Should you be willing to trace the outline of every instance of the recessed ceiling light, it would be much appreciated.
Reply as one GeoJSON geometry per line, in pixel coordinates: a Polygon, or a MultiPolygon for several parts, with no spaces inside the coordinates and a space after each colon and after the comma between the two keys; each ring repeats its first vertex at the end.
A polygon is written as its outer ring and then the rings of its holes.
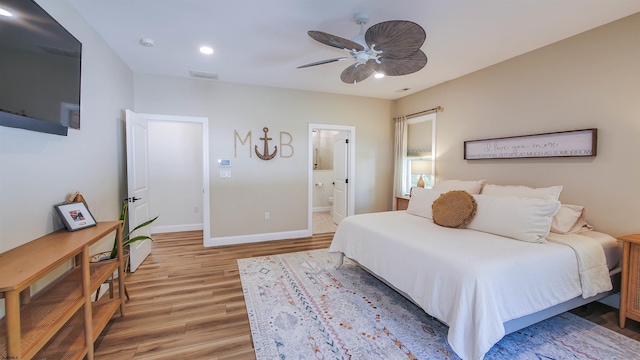
{"type": "Polygon", "coordinates": [[[374,77],[379,79],[384,77],[386,75],[383,73],[375,73],[374,77]]]}
{"type": "Polygon", "coordinates": [[[12,13],[7,10],[3,8],[0,8],[0,15],[8,17],[12,17],[13,15],[12,13]]]}
{"type": "Polygon", "coordinates": [[[213,53],[213,49],[211,47],[205,46],[203,46],[199,49],[201,53],[206,54],[211,54],[213,53]]]}

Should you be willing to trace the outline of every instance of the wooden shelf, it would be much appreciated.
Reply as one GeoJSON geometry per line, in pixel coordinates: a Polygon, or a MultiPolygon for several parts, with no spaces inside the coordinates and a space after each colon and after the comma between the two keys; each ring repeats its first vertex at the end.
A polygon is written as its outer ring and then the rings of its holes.
{"type": "Polygon", "coordinates": [[[104,301],[94,302],[93,305],[93,340],[95,342],[120,305],[120,299],[109,299],[104,301]]]}
{"type": "MultiPolygon", "coordinates": [[[[58,359],[62,360],[73,359],[82,359],[86,354],[84,326],[83,318],[81,312],[77,312],[67,324],[57,333],[35,357],[37,359],[58,359]]],[[[120,305],[119,299],[111,299],[104,301],[96,302],[92,303],[92,311],[93,317],[92,321],[93,333],[93,341],[96,341],[102,331],[120,305]]]]}
{"type": "MultiPolygon", "coordinates": [[[[4,274],[0,282],[0,292],[5,298],[5,318],[0,321],[0,359],[12,358],[29,360],[35,356],[38,359],[72,359],[93,358],[93,343],[120,306],[120,313],[124,317],[124,299],[121,295],[116,299],[92,303],[89,295],[117,271],[120,279],[124,269],[122,257],[96,263],[89,263],[89,246],[109,234],[116,231],[119,253],[122,254],[122,240],[119,232],[121,221],[100,223],[95,227],[70,233],[63,230],[43,237],[0,255],[0,273],[4,274]],[[74,258],[76,262],[75,266],[32,298],[28,294],[29,286],[55,268],[74,258]],[[39,255],[37,261],[32,260],[35,253],[39,255]],[[38,248],[45,253],[34,252],[38,248]],[[21,292],[23,301],[20,305],[21,292]]],[[[123,290],[124,284],[119,282],[119,288],[123,290]]]]}
{"type": "MultiPolygon", "coordinates": [[[[82,280],[81,268],[75,268],[51,284],[35,297],[31,299],[30,303],[23,305],[20,309],[22,351],[24,357],[29,358],[47,341],[85,304],[80,286],[82,280]]],[[[7,358],[6,347],[7,331],[6,321],[4,318],[0,323],[0,358],[7,358]]]]}
{"type": "Polygon", "coordinates": [[[118,268],[119,264],[117,259],[109,259],[111,260],[102,261],[90,264],[91,288],[91,292],[96,291],[118,268]]]}
{"type": "Polygon", "coordinates": [[[46,345],[41,351],[36,354],[35,359],[58,359],[62,360],[71,359],[81,359],[87,354],[87,347],[85,343],[86,338],[84,330],[84,321],[82,312],[76,312],[74,316],[65,325],[46,345]]]}

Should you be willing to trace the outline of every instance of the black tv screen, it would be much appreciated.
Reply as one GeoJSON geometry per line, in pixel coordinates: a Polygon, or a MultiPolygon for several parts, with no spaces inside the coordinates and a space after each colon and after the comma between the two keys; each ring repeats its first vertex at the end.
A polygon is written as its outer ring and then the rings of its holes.
{"type": "Polygon", "coordinates": [[[33,0],[0,0],[0,125],[67,136],[67,128],[80,129],[80,85],[82,44],[33,0]]]}

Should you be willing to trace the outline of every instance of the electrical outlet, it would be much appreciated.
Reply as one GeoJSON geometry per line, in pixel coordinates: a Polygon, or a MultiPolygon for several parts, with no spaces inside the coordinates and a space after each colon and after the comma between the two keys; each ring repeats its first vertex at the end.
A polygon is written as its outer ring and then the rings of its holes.
{"type": "Polygon", "coordinates": [[[264,220],[270,220],[270,214],[269,212],[265,212],[264,216],[264,220]]]}

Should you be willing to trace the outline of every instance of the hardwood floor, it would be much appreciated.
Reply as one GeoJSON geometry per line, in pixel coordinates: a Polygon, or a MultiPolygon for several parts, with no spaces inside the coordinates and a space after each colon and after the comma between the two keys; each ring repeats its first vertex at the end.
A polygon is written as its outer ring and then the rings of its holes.
{"type": "MultiPolygon", "coordinates": [[[[208,248],[203,247],[202,232],[185,232],[154,235],[153,252],[134,274],[127,274],[126,283],[131,299],[126,303],[126,317],[115,316],[96,342],[95,359],[207,359],[211,360],[234,359],[255,359],[248,319],[236,259],[329,247],[333,233],[315,235],[310,238],[208,248]]],[[[574,310],[575,314],[630,337],[640,340],[640,324],[628,319],[626,329],[620,329],[617,325],[617,310],[598,303],[574,310]]]]}
{"type": "Polygon", "coordinates": [[[329,247],[333,233],[315,235],[311,238],[265,242],[261,243],[207,248],[203,246],[202,232],[185,232],[154,235],[153,251],[135,273],[126,275],[126,284],[130,297],[125,309],[126,317],[115,316],[96,342],[95,359],[209,359],[213,360],[232,359],[255,359],[247,314],[236,259],[246,258],[329,247]]]}

